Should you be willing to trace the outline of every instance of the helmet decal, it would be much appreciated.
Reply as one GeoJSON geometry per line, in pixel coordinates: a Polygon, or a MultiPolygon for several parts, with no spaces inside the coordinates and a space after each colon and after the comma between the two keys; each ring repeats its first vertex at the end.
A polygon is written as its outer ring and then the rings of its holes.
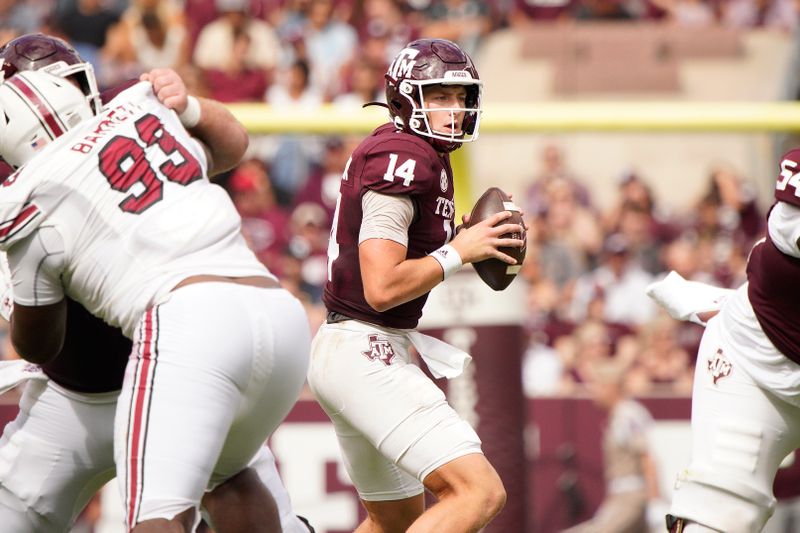
{"type": "Polygon", "coordinates": [[[396,79],[404,77],[410,77],[413,69],[416,63],[415,59],[420,51],[412,48],[405,48],[399,52],[389,67],[388,72],[389,75],[396,79]]]}

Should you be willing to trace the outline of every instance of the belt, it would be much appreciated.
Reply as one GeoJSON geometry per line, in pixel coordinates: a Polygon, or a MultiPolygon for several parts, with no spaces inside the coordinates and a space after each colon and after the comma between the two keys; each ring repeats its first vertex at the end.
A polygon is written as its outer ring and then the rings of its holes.
{"type": "Polygon", "coordinates": [[[345,315],[335,311],[327,311],[326,319],[326,323],[332,324],[336,323],[345,322],[343,321],[353,320],[353,319],[345,315]]]}

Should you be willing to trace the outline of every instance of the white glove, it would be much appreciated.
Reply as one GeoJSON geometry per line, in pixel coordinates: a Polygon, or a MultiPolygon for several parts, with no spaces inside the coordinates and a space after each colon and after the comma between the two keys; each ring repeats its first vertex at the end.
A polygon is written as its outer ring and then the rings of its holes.
{"type": "Polygon", "coordinates": [[[14,303],[10,269],[5,254],[0,254],[0,316],[8,322],[10,321],[10,318],[13,311],[13,301],[14,303]]]}
{"type": "Polygon", "coordinates": [[[687,320],[703,326],[707,325],[697,316],[701,313],[719,310],[727,297],[735,291],[698,282],[688,281],[675,271],[671,271],[663,280],[652,283],[646,288],[646,293],[669,313],[673,318],[683,321],[687,320]]]}

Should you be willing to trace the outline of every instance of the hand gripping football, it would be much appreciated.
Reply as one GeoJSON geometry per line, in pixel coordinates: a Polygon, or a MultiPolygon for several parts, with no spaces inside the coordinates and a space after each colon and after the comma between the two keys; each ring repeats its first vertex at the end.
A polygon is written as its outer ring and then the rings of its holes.
{"type": "MultiPolygon", "coordinates": [[[[500,188],[491,187],[479,198],[473,207],[467,227],[472,226],[499,212],[510,211],[513,215],[508,219],[504,220],[501,224],[511,223],[519,225],[519,231],[502,235],[502,238],[526,239],[525,228],[521,211],[500,188]]],[[[472,264],[482,280],[495,291],[503,290],[513,281],[520,269],[526,253],[526,245],[521,248],[507,247],[499,247],[500,251],[518,260],[517,265],[510,265],[495,258],[491,258],[472,264]]]]}

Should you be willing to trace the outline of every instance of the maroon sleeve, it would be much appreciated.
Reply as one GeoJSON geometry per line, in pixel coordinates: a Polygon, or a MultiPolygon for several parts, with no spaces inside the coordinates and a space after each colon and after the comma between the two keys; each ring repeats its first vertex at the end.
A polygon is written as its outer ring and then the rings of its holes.
{"type": "Polygon", "coordinates": [[[356,163],[363,168],[360,168],[362,188],[385,194],[393,194],[413,196],[426,195],[435,183],[438,188],[439,178],[439,172],[432,163],[430,151],[410,140],[398,136],[374,145],[360,162],[356,163]]]}
{"type": "Polygon", "coordinates": [[[775,196],[776,200],[785,202],[800,207],[800,149],[793,149],[785,154],[781,159],[779,173],[776,183],[776,187],[775,196]]]}
{"type": "Polygon", "coordinates": [[[100,98],[103,105],[108,103],[120,93],[138,83],[140,81],[137,79],[130,79],[104,91],[100,94],[100,98]]]}
{"type": "Polygon", "coordinates": [[[14,173],[14,168],[6,162],[0,158],[0,183],[3,183],[10,175],[14,173]]]}

